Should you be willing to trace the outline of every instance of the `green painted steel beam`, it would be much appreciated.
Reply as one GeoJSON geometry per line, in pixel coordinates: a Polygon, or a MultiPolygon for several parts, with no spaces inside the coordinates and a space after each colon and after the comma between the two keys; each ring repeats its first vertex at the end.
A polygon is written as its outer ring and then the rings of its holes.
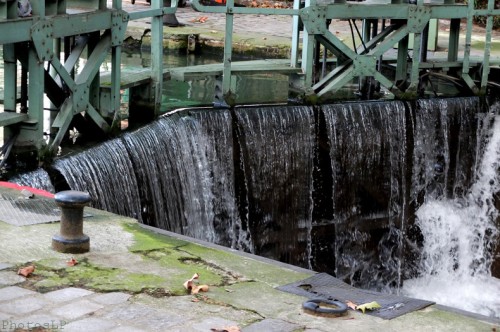
{"type": "MultiPolygon", "coordinates": [[[[30,41],[32,36],[32,28],[38,24],[44,24],[47,26],[45,30],[50,34],[50,38],[60,38],[89,33],[95,31],[111,29],[113,24],[112,15],[117,10],[105,10],[107,11],[60,15],[44,19],[35,17],[19,20],[8,20],[0,21],[0,30],[2,33],[0,36],[0,44],[18,43],[19,42],[30,41]]],[[[128,13],[121,11],[124,20],[128,21],[128,13]]]]}
{"type": "Polygon", "coordinates": [[[28,114],[11,112],[0,112],[0,126],[7,126],[29,120],[28,114]]]}
{"type": "Polygon", "coordinates": [[[404,25],[399,28],[389,35],[387,39],[385,39],[373,49],[374,50],[369,52],[376,56],[381,56],[387,52],[388,50],[393,48],[395,44],[399,42],[404,38],[408,36],[409,32],[408,26],[404,25]]]}
{"type": "Polygon", "coordinates": [[[287,9],[265,8],[237,7],[229,6],[206,6],[201,4],[199,0],[192,0],[191,4],[192,8],[199,12],[212,13],[220,13],[243,14],[248,14],[271,15],[298,15],[298,10],[294,9],[287,9]]]}
{"type": "Polygon", "coordinates": [[[0,39],[0,44],[6,44],[22,42],[31,40],[31,28],[33,24],[39,21],[39,17],[33,17],[20,20],[0,20],[0,32],[1,30],[0,39]]]}
{"type": "Polygon", "coordinates": [[[78,85],[85,84],[90,84],[91,80],[96,76],[102,63],[107,56],[108,53],[111,48],[111,37],[110,33],[105,33],[100,39],[99,41],[88,58],[83,68],[80,72],[76,77],[74,82],[78,85]]]}
{"type": "Polygon", "coordinates": [[[173,14],[177,11],[177,7],[165,7],[161,8],[153,8],[144,10],[136,11],[128,13],[129,17],[129,20],[137,20],[150,17],[161,16],[165,14],[173,14]]]}
{"type": "Polygon", "coordinates": [[[334,92],[339,90],[345,86],[345,85],[353,80],[355,76],[354,70],[351,70],[352,66],[348,66],[348,68],[341,73],[341,74],[337,76],[328,84],[322,89],[316,93],[319,97],[329,92],[334,92]]]}

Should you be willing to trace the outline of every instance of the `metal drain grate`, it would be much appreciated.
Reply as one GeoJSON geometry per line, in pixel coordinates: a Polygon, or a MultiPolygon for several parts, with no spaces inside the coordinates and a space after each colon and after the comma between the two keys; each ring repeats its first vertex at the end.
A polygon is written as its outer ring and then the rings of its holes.
{"type": "Polygon", "coordinates": [[[15,226],[21,226],[45,223],[49,223],[59,221],[61,213],[54,200],[35,198],[30,199],[20,198],[15,198],[4,195],[1,195],[0,200],[0,220],[15,226]]]}

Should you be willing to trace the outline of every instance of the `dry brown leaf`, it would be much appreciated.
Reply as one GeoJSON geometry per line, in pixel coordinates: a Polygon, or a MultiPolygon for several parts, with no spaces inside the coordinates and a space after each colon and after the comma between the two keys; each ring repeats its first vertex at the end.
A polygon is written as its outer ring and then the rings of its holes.
{"type": "Polygon", "coordinates": [[[192,278],[183,283],[184,288],[185,288],[193,293],[193,289],[197,286],[194,284],[194,280],[198,279],[200,274],[196,273],[192,276],[192,278]]]}
{"type": "Polygon", "coordinates": [[[357,305],[351,301],[349,299],[346,303],[346,305],[350,308],[354,310],[356,310],[357,305]]]}
{"type": "Polygon", "coordinates": [[[35,266],[34,265],[31,265],[27,266],[18,270],[17,274],[22,276],[27,277],[32,274],[35,270],[35,266]]]}
{"type": "Polygon", "coordinates": [[[191,294],[198,294],[200,292],[207,292],[209,288],[208,285],[201,285],[199,286],[194,286],[191,291],[191,294]]]}
{"type": "Polygon", "coordinates": [[[190,278],[190,280],[188,280],[183,284],[184,288],[186,288],[188,290],[192,290],[193,286],[193,282],[190,278]]]}
{"type": "Polygon", "coordinates": [[[69,266],[74,266],[78,264],[78,261],[72,257],[72,258],[65,263],[69,266]]]}

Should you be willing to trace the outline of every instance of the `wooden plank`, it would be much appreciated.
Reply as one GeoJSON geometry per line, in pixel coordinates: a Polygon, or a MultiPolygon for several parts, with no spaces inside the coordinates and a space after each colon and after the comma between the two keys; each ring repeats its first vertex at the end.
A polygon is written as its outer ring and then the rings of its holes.
{"type": "Polygon", "coordinates": [[[0,127],[5,126],[6,126],[21,122],[28,120],[28,115],[23,113],[7,112],[1,112],[0,115],[0,127]]]}

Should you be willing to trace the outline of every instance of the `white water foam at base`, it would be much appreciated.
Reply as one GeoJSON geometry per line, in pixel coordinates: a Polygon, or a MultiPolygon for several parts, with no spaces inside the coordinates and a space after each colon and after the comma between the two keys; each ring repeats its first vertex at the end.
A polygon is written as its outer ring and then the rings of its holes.
{"type": "Polygon", "coordinates": [[[436,303],[461,309],[492,317],[500,318],[500,279],[492,277],[490,271],[492,251],[498,243],[498,230],[495,225],[498,212],[493,203],[493,195],[500,191],[498,170],[500,165],[500,117],[496,116],[489,142],[485,150],[475,183],[465,199],[446,199],[430,200],[421,206],[417,212],[418,221],[424,240],[422,251],[421,276],[404,282],[402,293],[407,296],[435,301],[436,303]]]}

